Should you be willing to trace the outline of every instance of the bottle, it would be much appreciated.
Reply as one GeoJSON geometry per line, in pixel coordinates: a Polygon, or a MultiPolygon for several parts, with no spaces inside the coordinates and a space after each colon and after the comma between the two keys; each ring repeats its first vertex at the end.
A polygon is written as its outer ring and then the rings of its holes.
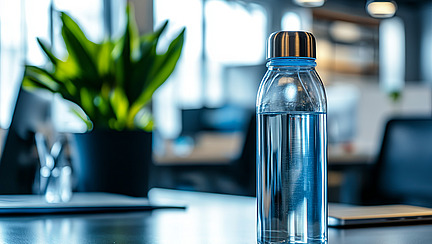
{"type": "Polygon", "coordinates": [[[326,116],[327,104],[324,86],[315,69],[315,39],[312,34],[307,32],[284,31],[271,34],[268,40],[267,55],[267,65],[268,69],[259,87],[256,106],[257,120],[257,243],[327,243],[327,139],[326,116]]]}

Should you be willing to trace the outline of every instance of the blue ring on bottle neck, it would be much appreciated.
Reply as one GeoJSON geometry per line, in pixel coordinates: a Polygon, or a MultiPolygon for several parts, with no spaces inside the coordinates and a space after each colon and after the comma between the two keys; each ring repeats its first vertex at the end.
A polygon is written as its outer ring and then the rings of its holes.
{"type": "Polygon", "coordinates": [[[267,60],[267,66],[310,66],[315,67],[316,65],[316,60],[315,58],[303,57],[278,57],[274,58],[271,58],[267,60]]]}

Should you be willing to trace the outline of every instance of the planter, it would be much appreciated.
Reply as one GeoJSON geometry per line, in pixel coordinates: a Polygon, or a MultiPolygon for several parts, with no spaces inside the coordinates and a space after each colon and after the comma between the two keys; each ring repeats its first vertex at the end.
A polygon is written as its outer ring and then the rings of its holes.
{"type": "Polygon", "coordinates": [[[147,132],[139,131],[126,131],[122,132],[107,130],[96,130],[89,133],[79,134],[74,134],[77,158],[76,162],[77,190],[83,192],[106,192],[123,194],[140,197],[146,197],[149,189],[149,169],[152,162],[152,134],[147,132]]]}

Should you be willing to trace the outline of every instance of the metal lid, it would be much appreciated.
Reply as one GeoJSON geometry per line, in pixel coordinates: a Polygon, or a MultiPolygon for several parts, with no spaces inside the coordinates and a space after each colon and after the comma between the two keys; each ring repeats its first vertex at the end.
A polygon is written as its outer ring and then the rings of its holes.
{"type": "Polygon", "coordinates": [[[280,57],[301,57],[316,58],[316,44],[314,36],[310,32],[296,31],[279,31],[271,34],[268,40],[267,53],[267,59],[271,58],[280,57]]]}

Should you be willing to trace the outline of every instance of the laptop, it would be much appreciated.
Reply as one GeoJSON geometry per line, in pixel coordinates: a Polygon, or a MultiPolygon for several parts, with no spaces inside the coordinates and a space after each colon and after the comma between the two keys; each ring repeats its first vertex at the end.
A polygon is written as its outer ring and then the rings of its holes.
{"type": "Polygon", "coordinates": [[[428,208],[408,205],[390,205],[368,206],[360,206],[341,204],[333,203],[329,203],[329,208],[328,227],[335,227],[354,226],[363,225],[372,225],[415,222],[422,221],[432,221],[432,209],[428,208]]]}
{"type": "Polygon", "coordinates": [[[175,205],[155,204],[150,202],[148,198],[134,197],[119,194],[96,192],[78,192],[73,194],[71,200],[68,202],[56,203],[47,203],[42,195],[0,195],[0,216],[17,215],[59,214],[84,213],[129,212],[132,211],[146,211],[158,209],[172,208],[173,209],[186,209],[186,206],[180,205],[175,205]]]}

